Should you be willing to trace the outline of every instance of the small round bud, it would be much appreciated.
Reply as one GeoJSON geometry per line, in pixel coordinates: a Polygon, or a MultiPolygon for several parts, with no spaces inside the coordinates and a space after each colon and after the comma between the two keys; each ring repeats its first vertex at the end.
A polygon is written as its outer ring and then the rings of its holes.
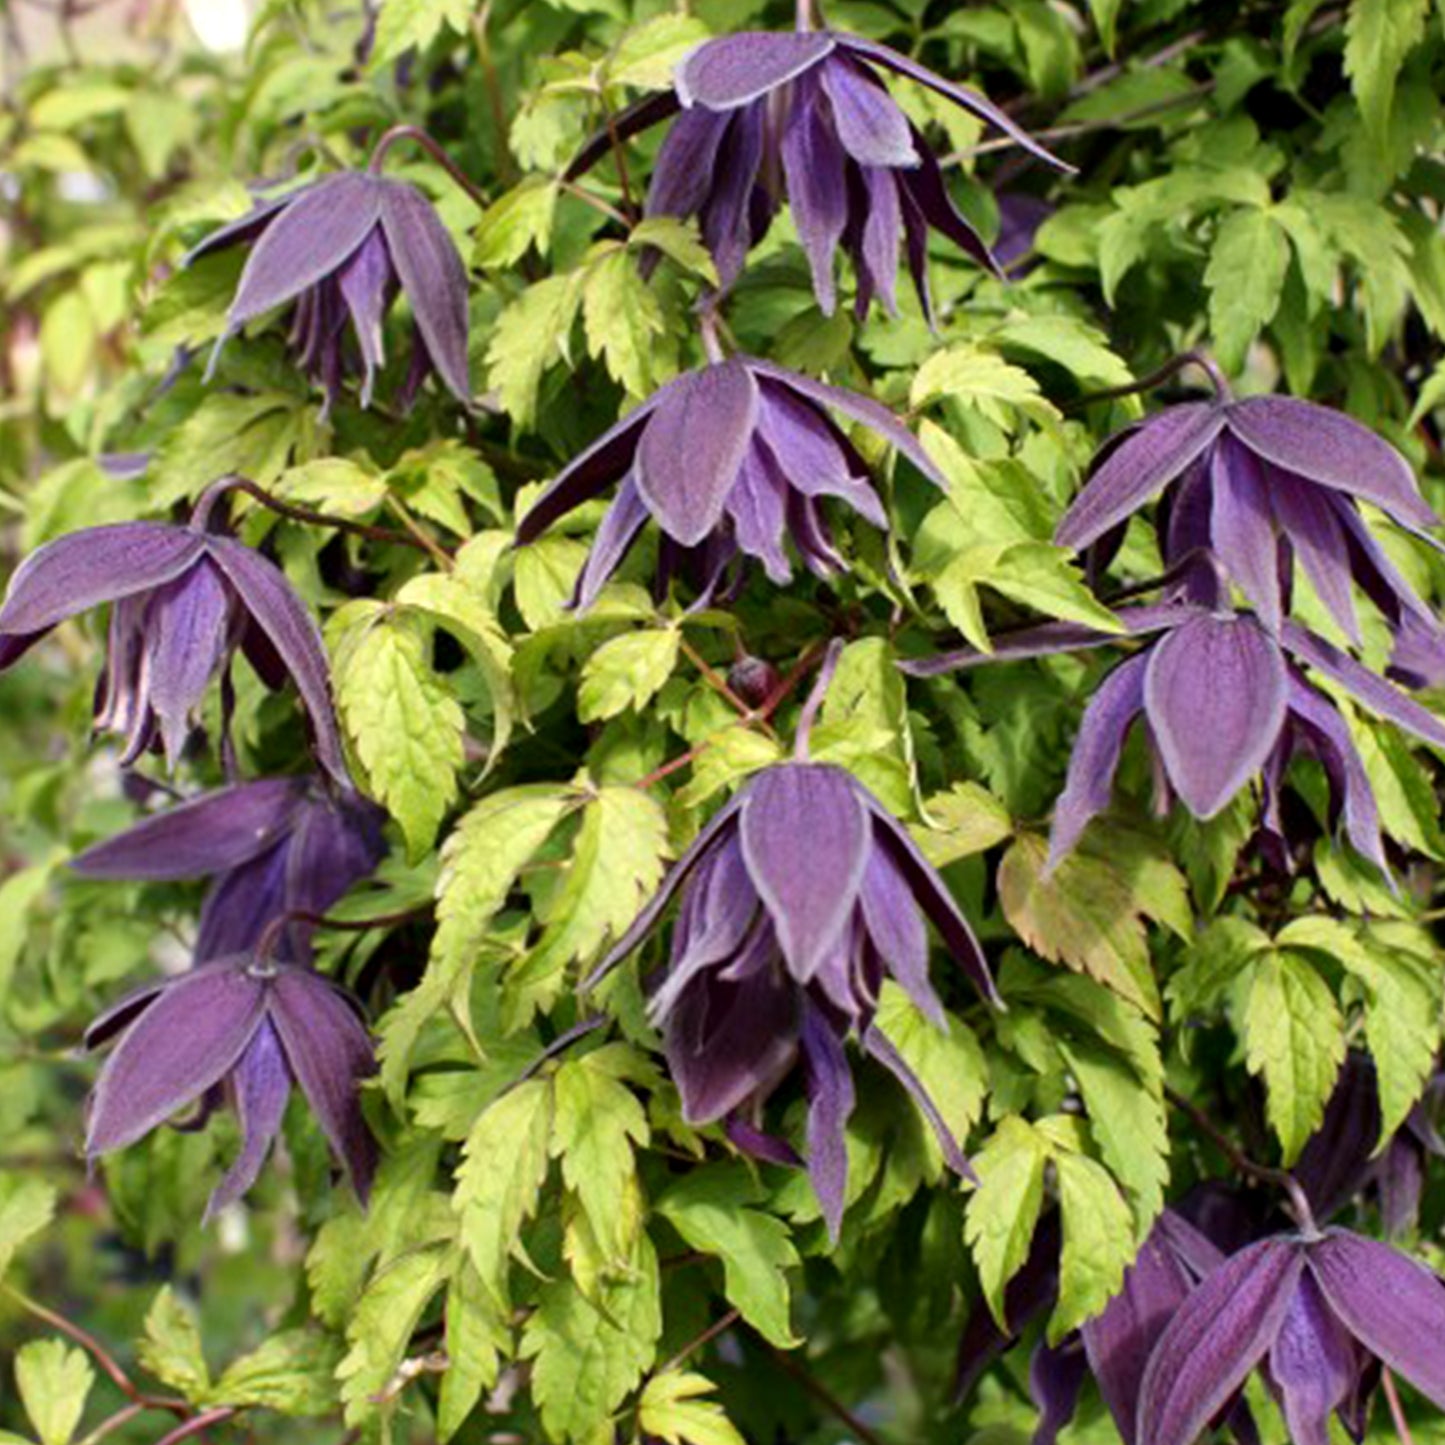
{"type": "Polygon", "coordinates": [[[762,705],[778,686],[781,680],[777,669],[763,659],[745,655],[732,665],[727,675],[728,686],[737,697],[751,707],[756,708],[762,705]]]}

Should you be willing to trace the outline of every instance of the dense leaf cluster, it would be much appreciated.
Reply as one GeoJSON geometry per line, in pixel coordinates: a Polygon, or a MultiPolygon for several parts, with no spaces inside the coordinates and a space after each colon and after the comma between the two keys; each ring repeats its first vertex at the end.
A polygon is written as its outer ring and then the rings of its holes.
{"type": "Polygon", "coordinates": [[[168,5],[59,4],[59,59],[36,51],[25,0],[0,0],[0,474],[14,565],[1,618],[0,1337],[16,1348],[0,1425],[38,1444],[188,1438],[620,1441],[1040,1440],[1185,1445],[1216,1424],[1243,1439],[1445,1441],[1440,1155],[1442,968],[1440,417],[1445,414],[1445,27],[1427,0],[1256,3],[679,0],[265,0],[242,56],[203,53],[168,5]]]}

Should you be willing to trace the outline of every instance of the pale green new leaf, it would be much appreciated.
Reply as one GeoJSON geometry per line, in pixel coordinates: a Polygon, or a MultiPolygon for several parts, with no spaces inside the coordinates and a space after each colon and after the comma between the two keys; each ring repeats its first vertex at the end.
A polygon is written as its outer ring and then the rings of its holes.
{"type": "Polygon", "coordinates": [[[627,243],[630,248],[651,247],[661,252],[686,270],[715,286],[718,281],[714,259],[702,240],[694,222],[670,216],[657,215],[645,218],[632,228],[627,243]]]}
{"type": "Polygon", "coordinates": [[[1008,1330],[1004,1301],[1005,1287],[1026,1260],[1043,1201],[1046,1166],[1052,1153],[1049,1144],[1027,1121],[1011,1114],[1003,1118],[983,1149],[970,1160],[980,1181],[968,1204],[965,1234],[977,1267],[985,1299],[996,1320],[1008,1330]]]}
{"type": "Polygon", "coordinates": [[[456,32],[465,33],[474,9],[470,0],[384,0],[378,17],[370,63],[374,71],[391,63],[406,50],[431,44],[445,25],[456,32]]]}
{"type": "Polygon", "coordinates": [[[443,1444],[455,1435],[484,1393],[497,1383],[502,1357],[511,1353],[512,1332],[508,1313],[498,1311],[474,1270],[462,1264],[453,1276],[448,1289],[445,1316],[445,1336],[448,1364],[442,1378],[437,1413],[437,1431],[443,1444]]]}
{"type": "Polygon", "coordinates": [[[502,405],[521,428],[529,427],[534,421],[538,390],[544,371],[567,353],[567,345],[582,298],[585,272],[575,271],[565,275],[549,276],[531,286],[507,307],[497,319],[487,353],[490,385],[497,390],[502,405]]]}
{"type": "Polygon", "coordinates": [[[746,1445],[745,1440],[727,1418],[722,1406],[714,1401],[702,1398],[714,1392],[717,1386],[703,1376],[688,1372],[669,1371],[649,1379],[639,1401],[639,1422],[643,1431],[671,1445],[746,1445]]]}
{"type": "Polygon", "coordinates": [[[84,1352],[59,1339],[41,1339],[28,1342],[19,1348],[14,1359],[15,1382],[23,1404],[41,1445],[69,1445],[80,1422],[94,1378],[94,1370],[84,1352]]]}
{"type": "Polygon", "coordinates": [[[1345,68],[1367,126],[1378,138],[1388,129],[1396,84],[1406,58],[1424,36],[1430,0],[1351,0],[1345,22],[1345,68]]]}
{"type": "Polygon", "coordinates": [[[578,700],[578,717],[583,722],[604,721],[631,707],[641,711],[673,673],[679,652],[680,634],[677,628],[665,627],[628,632],[609,640],[589,656],[583,667],[578,700]]]}
{"type": "Polygon", "coordinates": [[[1103,1166],[1085,1155],[1060,1150],[1054,1158],[1062,1222],[1063,1239],[1060,1263],[1058,1303],[1048,1324],[1049,1343],[1057,1344],[1069,1331],[1100,1312],[1121,1287],[1124,1271],[1136,1255],[1134,1219],[1113,1178],[1103,1166]]]}
{"type": "Polygon", "coordinates": [[[178,1299],[171,1286],[162,1287],[155,1297],[145,1319],[145,1333],[139,1348],[140,1361],[149,1372],[193,1403],[205,1403],[210,1396],[211,1376],[204,1357],[198,1323],[193,1312],[178,1299]]]}
{"type": "Polygon", "coordinates": [[[1286,235],[1268,210],[1247,207],[1234,210],[1219,224],[1203,280],[1209,292],[1209,316],[1212,337],[1222,366],[1231,374],[1242,370],[1248,349],[1262,328],[1275,316],[1291,252],[1286,235]]]}
{"type": "Polygon", "coordinates": [[[32,1176],[0,1175],[0,1279],[4,1275],[16,1251],[49,1226],[54,1217],[58,1196],[55,1186],[32,1176]]]}
{"type": "Polygon", "coordinates": [[[331,1414],[335,1407],[335,1375],[342,1353],[337,1339],[313,1329],[286,1329],[268,1337],[257,1349],[233,1362],[224,1372],[211,1395],[216,1401],[235,1406],[258,1406],[290,1416],[307,1417],[331,1414]]]}
{"type": "Polygon", "coordinates": [[[1344,1022],[1332,992],[1307,959],[1295,952],[1279,949],[1270,952],[1255,964],[1243,1021],[1248,1068],[1266,1081],[1268,1119],[1280,1141],[1286,1166],[1293,1163],[1320,1122],[1345,1054],[1344,1022]]]}
{"type": "Polygon", "coordinates": [[[666,359],[671,350],[667,319],[655,292],[640,275],[635,255],[620,247],[589,265],[583,293],[583,315],[589,353],[604,360],[610,374],[634,397],[643,397],[653,390],[669,369],[666,359]]]}
{"type": "Polygon", "coordinates": [[[1012,835],[1013,823],[1007,809],[988,790],[973,782],[956,783],[948,792],[926,799],[922,808],[924,825],[910,827],[914,840],[931,863],[938,868],[991,848],[1012,835]]]}
{"type": "Polygon", "coordinates": [[[1007,362],[995,353],[973,343],[961,343],[932,354],[915,373],[910,393],[910,405],[916,409],[944,396],[976,409],[1005,431],[1014,432],[1020,415],[1044,425],[1056,424],[1060,413],[1042,394],[1037,382],[1028,372],[1007,362]]]}
{"type": "Polygon", "coordinates": [[[505,193],[486,210],[476,230],[472,261],[481,268],[505,268],[513,266],[532,248],[543,254],[549,250],[560,187],[556,180],[533,174],[505,193]]]}

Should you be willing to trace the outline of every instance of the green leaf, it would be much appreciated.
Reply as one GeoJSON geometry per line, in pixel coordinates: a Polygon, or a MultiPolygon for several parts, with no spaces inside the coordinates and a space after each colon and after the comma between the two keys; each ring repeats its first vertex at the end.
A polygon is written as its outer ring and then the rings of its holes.
{"type": "Polygon", "coordinates": [[[490,384],[498,393],[501,404],[521,428],[530,427],[535,418],[537,396],[544,370],[566,354],[567,345],[582,298],[585,272],[577,271],[564,275],[547,277],[527,289],[502,312],[495,324],[487,354],[490,384]]]}
{"type": "Polygon", "coordinates": [[[714,258],[702,240],[695,222],[670,216],[657,215],[645,218],[632,228],[627,243],[630,249],[654,247],[683,268],[713,285],[718,285],[714,258]]]}
{"type": "Polygon", "coordinates": [[[204,1357],[198,1324],[192,1311],[183,1305],[169,1285],[161,1287],[145,1318],[145,1334],[139,1348],[139,1357],[143,1366],[156,1377],[194,1403],[205,1403],[211,1395],[211,1376],[204,1357]]]}
{"type": "Polygon", "coordinates": [[[1118,634],[1124,630],[1111,611],[1096,600],[1077,569],[1069,560],[1068,550],[1047,543],[1025,542],[1010,547],[1001,552],[978,580],[1009,597],[1050,617],[1079,622],[1107,634],[1118,634]]]}
{"type": "Polygon", "coordinates": [[[489,206],[476,229],[473,262],[480,268],[508,268],[514,266],[532,248],[545,256],[550,246],[559,190],[558,182],[546,176],[533,175],[527,177],[489,206]]]}
{"type": "Polygon", "coordinates": [[[169,430],[145,476],[152,503],[159,508],[197,496],[220,476],[235,473],[269,488],[286,470],[292,452],[311,424],[294,398],[271,391],[252,395],[213,391],[179,425],[169,430]]]}
{"type": "Polygon", "coordinates": [[[658,1437],[668,1445],[746,1445],[744,1438],[729,1421],[721,1405],[701,1397],[711,1394],[717,1387],[703,1376],[688,1372],[670,1371],[653,1377],[644,1389],[639,1402],[639,1424],[646,1435],[658,1437]]]}
{"type": "Polygon", "coordinates": [[[388,65],[408,49],[426,46],[434,40],[445,26],[465,35],[473,9],[471,0],[384,0],[378,16],[370,63],[373,72],[388,65]]]}
{"type": "MultiPolygon", "coordinates": [[[[974,1031],[951,1013],[946,1015],[949,1030],[944,1033],[922,1014],[903,989],[890,979],[881,987],[874,1025],[894,1046],[930,1095],[955,1140],[962,1147],[981,1114],[988,1087],[988,1065],[974,1031]]],[[[925,1135],[931,1148],[937,1148],[931,1128],[925,1135]]]]}
{"type": "Polygon", "coordinates": [[[480,1115],[466,1141],[453,1202],[460,1219],[460,1239],[479,1276],[483,1288],[500,1311],[510,1311],[510,1295],[507,1285],[509,1260],[519,1240],[521,1228],[536,1209],[548,1168],[548,1147],[553,1125],[553,1092],[549,1081],[531,1078],[507,1092],[480,1115]]]}
{"type": "Polygon", "coordinates": [[[1020,834],[1006,853],[998,871],[998,890],[1005,917],[1024,942],[1043,958],[1083,972],[1138,1006],[1152,1019],[1160,1016],[1160,1003],[1141,916],[1158,912],[1153,903],[1138,891],[1127,873],[1105,860],[1077,848],[1046,877],[1047,843],[1039,834],[1020,834]]]}
{"type": "Polygon", "coordinates": [[[1368,129],[1380,138],[1388,130],[1396,83],[1406,58],[1424,36],[1430,0],[1351,0],[1345,23],[1345,68],[1368,129]]]}
{"type": "Polygon", "coordinates": [[[1285,1166],[1291,1165],[1320,1123],[1345,1053],[1344,1023],[1333,994],[1308,961],[1295,952],[1274,949],[1255,964],[1243,1021],[1247,1066],[1267,1083],[1267,1116],[1281,1143],[1285,1166]]]}
{"type": "Polygon", "coordinates": [[[607,66],[607,76],[610,82],[652,90],[665,90],[672,84],[674,68],[687,53],[709,37],[710,31],[701,20],[687,14],[661,14],[629,29],[617,44],[607,66]]]}
{"type": "Polygon", "coordinates": [[[17,1250],[48,1227],[54,1217],[59,1193],[54,1186],[39,1179],[4,1173],[0,1178],[0,1279],[4,1275],[17,1250]]]}
{"type": "Polygon", "coordinates": [[[973,781],[954,784],[949,792],[926,799],[922,809],[926,824],[909,828],[915,841],[931,863],[937,868],[989,849],[1013,835],[1013,823],[1007,809],[989,791],[973,781]]]}
{"type": "Polygon", "coordinates": [[[1043,1200],[1046,1167],[1051,1151],[1045,1139],[1026,1121],[1012,1114],[1002,1118],[986,1145],[971,1161],[980,1181],[968,1204],[964,1234],[973,1254],[985,1298],[995,1319],[1008,1332],[1011,1327],[1005,1313],[1004,1296],[1006,1286],[1027,1258],[1043,1200]]]}
{"type": "Polygon", "coordinates": [[[371,791],[401,825],[412,860],[420,859],[431,847],[442,819],[458,793],[457,774],[465,760],[462,740],[465,718],[455,696],[431,668],[427,629],[403,616],[382,614],[363,624],[361,635],[337,653],[335,687],[339,711],[368,778],[371,791]]]}
{"type": "Polygon", "coordinates": [[[228,1405],[261,1407],[294,1417],[312,1417],[330,1414],[336,1406],[335,1376],[342,1352],[336,1339],[311,1328],[286,1329],[268,1337],[257,1349],[234,1361],[223,1373],[211,1397],[228,1405]]]}
{"type": "Polygon", "coordinates": [[[512,1353],[512,1332],[508,1312],[499,1312],[474,1271],[463,1264],[453,1276],[447,1292],[445,1337],[448,1365],[442,1377],[437,1414],[437,1433],[444,1445],[460,1429],[485,1392],[497,1384],[503,1355],[512,1353]]]}
{"type": "Polygon", "coordinates": [[[1113,59],[1115,48],[1118,16],[1124,0],[1089,0],[1089,7],[1107,54],[1113,59]]]}
{"type": "Polygon", "coordinates": [[[612,1436],[601,1431],[653,1361],[661,1326],[660,1281],[655,1249],[645,1233],[639,1232],[627,1270],[605,1280],[600,1301],[590,1300],[570,1277],[554,1281],[541,1288],[538,1307],[525,1324],[520,1354],[533,1361],[532,1394],[550,1438],[590,1444],[612,1436]]]}
{"type": "Polygon", "coordinates": [[[1059,412],[1043,396],[1037,383],[1029,373],[1010,364],[994,353],[970,342],[943,349],[929,357],[915,374],[910,391],[910,405],[916,409],[945,396],[977,410],[1005,431],[1011,433],[1016,429],[1019,415],[1048,426],[1058,422],[1059,412]]]}
{"type": "Polygon", "coordinates": [[[1084,1155],[1059,1150],[1054,1159],[1062,1220],[1062,1241],[1058,1303],[1049,1321],[1048,1340],[1054,1345],[1079,1324],[1099,1313],[1120,1288],[1124,1272],[1136,1253],[1134,1222],[1128,1207],[1112,1177],[1099,1163],[1084,1155]]]}
{"type": "Polygon", "coordinates": [[[84,1352],[58,1339],[29,1341],[17,1351],[14,1360],[15,1381],[24,1407],[42,1445],[69,1445],[80,1422],[94,1378],[94,1370],[84,1352]]]}
{"type": "Polygon", "coordinates": [[[620,247],[589,266],[583,292],[583,317],[590,355],[603,359],[611,375],[631,396],[645,397],[670,368],[665,361],[671,349],[668,322],[654,290],[641,277],[635,257],[620,247]]]}
{"type": "Polygon", "coordinates": [[[635,1174],[633,1146],[645,1146],[650,1135],[643,1105],[618,1076],[619,1067],[625,1070],[630,1049],[625,1045],[608,1045],[592,1053],[563,1063],[554,1077],[554,1109],[550,1146],[551,1155],[560,1158],[565,1183],[578,1197],[602,1254],[613,1263],[624,1260],[642,1223],[629,1209],[629,1189],[635,1174]]]}
{"type": "Polygon", "coordinates": [[[1209,292],[1209,314],[1212,336],[1222,367],[1232,374],[1242,370],[1250,344],[1276,313],[1290,256],[1287,236],[1270,212],[1260,208],[1237,208],[1219,224],[1203,280],[1209,292]]]}
{"type": "Polygon", "coordinates": [[[672,1225],[690,1247],[720,1259],[724,1269],[724,1288],[727,1298],[753,1328],[779,1348],[792,1348],[798,1343],[790,1325],[790,1292],[787,1271],[800,1263],[786,1224],[757,1207],[762,1193],[742,1165],[729,1163],[709,1165],[694,1169],[667,1190],[657,1201],[654,1209],[672,1225]]]}
{"type": "Polygon", "coordinates": [[[675,626],[628,632],[607,641],[587,658],[582,670],[578,701],[578,718],[584,722],[604,721],[631,707],[640,712],[666,682],[675,668],[679,652],[680,632],[675,626]]]}

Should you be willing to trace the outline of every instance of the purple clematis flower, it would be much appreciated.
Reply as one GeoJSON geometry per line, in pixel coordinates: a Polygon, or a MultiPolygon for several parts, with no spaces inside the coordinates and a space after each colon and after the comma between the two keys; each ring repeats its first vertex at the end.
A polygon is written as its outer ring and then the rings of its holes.
{"type": "Polygon", "coordinates": [[[1329,1416],[1336,1412],[1350,1434],[1361,1439],[1376,1368],[1387,1366],[1445,1410],[1445,1283],[1397,1249],[1335,1228],[1319,1235],[1278,1235],[1249,1246],[1208,1273],[1181,1304],[1153,1347],[1140,1387],[1136,1439],[1154,1445],[1192,1445],[1258,1366],[1281,1405],[1294,1445],[1329,1445],[1329,1416]]]}
{"type": "Polygon", "coordinates": [[[383,320],[398,292],[404,290],[413,316],[412,364],[396,402],[403,410],[432,371],[465,406],[471,402],[468,362],[469,317],[466,270],[452,238],[430,203],[415,187],[368,172],[337,173],[258,205],[250,214],[219,229],[191,250],[181,264],[237,243],[254,243],[228,314],[228,325],[212,357],[213,370],[224,342],[253,320],[282,306],[294,305],[289,341],[303,369],[324,388],[328,412],[340,393],[343,377],[354,368],[343,342],[349,320],[362,364],[361,405],[370,405],[377,374],[384,364],[383,320]]]}
{"type": "MultiPolygon", "coordinates": [[[[155,815],[80,854],[70,865],[87,878],[168,881],[214,875],[202,909],[193,958],[197,964],[254,949],[276,921],[293,914],[320,915],[379,864],[386,851],[383,811],[353,791],[340,789],[315,776],[263,779],[220,789],[155,815]]],[[[312,923],[295,917],[276,939],[275,954],[282,962],[310,962],[312,923]]]]}
{"type": "MultiPolygon", "coordinates": [[[[123,763],[127,766],[158,741],[174,769],[212,677],[225,675],[238,646],[267,685],[278,688],[288,676],[294,681],[309,716],[319,762],[336,778],[350,785],[330,698],[326,655],[317,626],[277,566],[237,540],[209,533],[197,521],[186,527],[149,522],[129,522],[81,530],[53,540],[26,558],[12,576],[0,614],[0,669],[8,667],[61,621],[102,603],[112,603],[107,663],[96,701],[95,727],[124,737],[123,763]]],[[[223,687],[224,712],[229,713],[229,687],[223,687]]]]}
{"type": "Polygon", "coordinates": [[[662,582],[682,569],[696,575],[704,602],[712,597],[738,554],[758,559],[771,579],[782,585],[792,577],[784,540],[790,537],[808,569],[826,578],[844,567],[819,504],[823,497],[837,497],[877,527],[887,528],[888,518],[864,462],[827,413],[831,408],[875,430],[940,487],[944,480],[920,444],[888,409],[869,399],[755,358],[736,356],[685,374],[661,388],[562,470],[535,503],[518,528],[518,543],[531,542],[561,516],[620,480],[619,492],[601,525],[573,597],[573,606],[588,608],[624,558],[650,516],[663,529],[662,582]]]}
{"type": "Polygon", "coordinates": [[[371,1042],[355,1001],[327,978],[310,970],[244,954],[211,962],[175,978],[148,985],[119,1002],[92,1024],[84,1042],[93,1050],[118,1037],[120,1042],[102,1069],[90,1099],[86,1148],[91,1158],[127,1147],[192,1103],[199,1104],[198,1128],[225,1097],[237,1112],[244,1138],[242,1150],[210,1198],[208,1216],[245,1193],[253,1185],[279,1127],[293,1081],[299,1085],[364,1203],[375,1167],[376,1147],[359,1108],[358,1086],[375,1068],[371,1042]]]}
{"type": "Polygon", "coordinates": [[[1297,560],[1336,622],[1357,643],[1359,629],[1351,583],[1356,583],[1404,638],[1410,656],[1430,655],[1437,670],[1445,657],[1445,632],[1376,542],[1359,511],[1359,501],[1371,503],[1418,537],[1440,521],[1421,497],[1406,459],[1373,432],[1339,411],[1291,397],[1270,395],[1234,400],[1227,397],[1172,406],[1106,442],[1091,476],[1054,534],[1058,545],[1081,549],[1096,544],[1109,552],[1129,515],[1171,487],[1169,512],[1160,529],[1165,563],[1173,567],[1203,549],[1212,552],[1273,632],[1288,607],[1293,564],[1297,560]]]}
{"type": "MultiPolygon", "coordinates": [[[[1319,759],[1331,788],[1333,822],[1341,820],[1354,848],[1386,871],[1377,807],[1364,767],[1345,722],[1327,696],[1308,682],[1302,664],[1345,688],[1369,709],[1437,747],[1445,748],[1445,723],[1345,653],[1292,621],[1283,620],[1275,637],[1253,616],[1183,604],[1122,609],[1117,616],[1135,636],[1156,635],[1156,640],[1115,668],[1093,693],[1075,742],[1064,792],[1056,805],[1049,864],[1054,867],[1075,845],[1090,820],[1107,807],[1126,736],[1137,718],[1145,718],[1156,762],[1161,811],[1177,796],[1195,816],[1205,820],[1220,812],[1252,777],[1263,774],[1265,834],[1282,837],[1278,796],[1291,758],[1305,753],[1319,759]]],[[[997,660],[1044,656],[1095,646],[1105,638],[1084,627],[1056,622],[1001,638],[993,654],[962,651],[900,665],[907,672],[924,677],[997,660]]]]}
{"type": "MultiPolygon", "coordinates": [[[[997,998],[982,950],[943,883],[900,824],[851,775],[834,766],[798,761],[774,766],[757,775],[713,818],[668,875],[662,887],[588,981],[594,984],[636,948],[680,888],[683,893],[668,966],[650,988],[649,1015],[663,1029],[665,1053],[689,1123],[700,1125],[754,1112],[801,1060],[809,1098],[808,1167],[828,1228],[836,1239],[844,1206],[847,1172],[844,1130],[854,1103],[854,1087],[843,1045],[850,1032],[906,1085],[932,1123],[953,1167],[964,1173],[968,1166],[929,1096],[884,1036],[871,1026],[882,981],[894,978],[928,1017],[944,1027],[944,1010],[928,979],[927,917],[982,992],[997,998]]],[[[743,1117],[743,1139],[759,1138],[743,1117]]]]}
{"type": "MultiPolygon", "coordinates": [[[[750,248],[764,235],[785,196],[810,263],[815,293],[825,314],[836,309],[835,255],[841,245],[857,275],[857,311],[864,316],[876,295],[892,312],[900,253],[904,253],[925,314],[931,314],[927,275],[927,232],[935,229],[995,272],[1000,268],[983,240],[953,204],[938,159],[886,90],[879,67],[918,82],[991,124],[1048,164],[1070,170],[982,95],[950,82],[886,45],[839,31],[790,33],[743,32],[706,42],[690,53],[675,70],[675,92],[647,98],[617,118],[616,130],[623,138],[677,114],[659,154],[646,204],[646,214],[697,217],[725,289],[735,282],[750,248]]],[[[590,143],[568,169],[572,179],[594,165],[612,143],[610,134],[590,143]]]]}

